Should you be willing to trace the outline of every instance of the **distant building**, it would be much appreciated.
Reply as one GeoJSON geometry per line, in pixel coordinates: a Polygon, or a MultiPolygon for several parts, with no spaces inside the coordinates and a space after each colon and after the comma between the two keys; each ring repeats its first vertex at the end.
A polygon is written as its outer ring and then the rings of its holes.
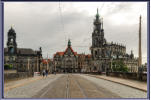
{"type": "Polygon", "coordinates": [[[48,72],[48,73],[52,73],[54,69],[54,61],[53,63],[52,59],[43,59],[42,61],[41,72],[41,74],[44,69],[49,71],[48,72]]]}
{"type": "Polygon", "coordinates": [[[78,67],[80,68],[80,72],[84,72],[86,69],[86,59],[85,54],[78,54],[78,67]]]}
{"type": "Polygon", "coordinates": [[[71,72],[69,73],[74,72],[80,72],[80,68],[78,66],[78,57],[77,52],[74,52],[71,46],[71,43],[69,39],[68,44],[68,45],[65,51],[63,52],[57,52],[54,56],[53,61],[54,59],[54,63],[55,71],[60,72],[71,72]]]}
{"type": "Polygon", "coordinates": [[[15,69],[20,72],[26,72],[30,71],[32,72],[36,71],[40,71],[40,68],[42,56],[42,50],[40,46],[39,50],[37,50],[35,51],[29,48],[18,48],[17,45],[16,38],[16,34],[15,30],[11,27],[11,29],[9,29],[8,34],[7,46],[8,47],[4,48],[4,64],[11,64],[13,65],[13,69],[15,69]]]}
{"type": "Polygon", "coordinates": [[[97,11],[96,17],[93,24],[94,24],[94,28],[92,34],[92,45],[90,49],[91,49],[92,61],[93,71],[98,71],[105,72],[107,68],[111,70],[112,70],[111,65],[113,61],[119,61],[119,60],[124,62],[127,66],[130,72],[137,72],[138,66],[138,59],[134,58],[134,55],[132,51],[131,54],[127,54],[126,51],[126,47],[120,44],[115,43],[111,42],[112,43],[107,42],[107,41],[104,36],[103,21],[103,19],[100,19],[99,13],[98,12],[98,8],[97,11]]]}

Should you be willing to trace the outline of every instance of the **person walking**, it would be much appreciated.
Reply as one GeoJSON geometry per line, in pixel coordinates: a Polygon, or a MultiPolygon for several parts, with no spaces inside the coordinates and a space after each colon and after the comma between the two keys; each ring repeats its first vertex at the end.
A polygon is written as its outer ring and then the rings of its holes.
{"type": "Polygon", "coordinates": [[[45,68],[42,73],[43,75],[44,78],[46,71],[45,73],[45,68]]]}
{"type": "Polygon", "coordinates": [[[46,78],[48,75],[48,70],[46,68],[46,78]]]}

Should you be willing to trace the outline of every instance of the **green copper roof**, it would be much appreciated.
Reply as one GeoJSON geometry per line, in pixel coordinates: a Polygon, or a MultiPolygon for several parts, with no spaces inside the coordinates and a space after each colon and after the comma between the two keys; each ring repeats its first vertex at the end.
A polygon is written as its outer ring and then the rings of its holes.
{"type": "Polygon", "coordinates": [[[98,9],[97,7],[97,12],[96,17],[99,17],[98,9]]]}
{"type": "Polygon", "coordinates": [[[68,46],[71,46],[71,42],[69,38],[68,42],[68,46]]]}

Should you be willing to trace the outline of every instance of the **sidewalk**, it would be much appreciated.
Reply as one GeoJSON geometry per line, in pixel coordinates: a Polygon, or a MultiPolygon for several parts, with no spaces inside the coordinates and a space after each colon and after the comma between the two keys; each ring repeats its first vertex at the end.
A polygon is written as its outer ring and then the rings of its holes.
{"type": "Polygon", "coordinates": [[[87,75],[102,79],[117,83],[124,85],[129,86],[133,88],[134,88],[147,92],[147,82],[141,82],[136,80],[126,79],[114,77],[102,75],[93,75],[87,74],[87,75]]]}
{"type": "MultiPolygon", "coordinates": [[[[6,92],[11,89],[18,87],[23,86],[30,83],[38,80],[43,79],[43,76],[33,76],[35,77],[31,77],[23,79],[11,81],[4,83],[4,92],[6,92]]],[[[50,76],[49,74],[48,77],[50,76]]],[[[46,78],[46,77],[45,76],[45,78],[46,78]]]]}

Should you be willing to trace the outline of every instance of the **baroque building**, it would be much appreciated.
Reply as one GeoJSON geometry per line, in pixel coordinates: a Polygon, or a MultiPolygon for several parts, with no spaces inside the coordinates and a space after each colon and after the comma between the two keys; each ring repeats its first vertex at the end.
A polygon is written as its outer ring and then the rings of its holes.
{"type": "Polygon", "coordinates": [[[77,54],[77,52],[74,52],[74,51],[71,46],[71,42],[72,41],[68,40],[68,45],[65,51],[63,52],[56,52],[54,55],[53,61],[54,65],[53,71],[60,72],[76,73],[83,72],[90,72],[92,68],[92,62],[91,55],[89,54],[85,55],[87,54],[77,54]]]}
{"type": "Polygon", "coordinates": [[[58,52],[55,54],[54,55],[54,59],[53,57],[54,63],[55,71],[60,72],[79,72],[80,70],[80,68],[78,66],[78,57],[77,52],[74,52],[71,46],[71,43],[69,39],[68,44],[66,50],[63,52],[58,52]]]}
{"type": "Polygon", "coordinates": [[[7,46],[8,47],[4,48],[4,64],[9,64],[13,65],[13,69],[15,69],[19,72],[29,72],[29,71],[31,72],[40,71],[40,68],[42,56],[42,50],[40,46],[39,50],[35,50],[35,51],[29,48],[18,48],[17,45],[16,38],[16,34],[15,30],[11,27],[8,32],[7,37],[8,35],[7,46]]]}
{"type": "Polygon", "coordinates": [[[112,43],[107,42],[107,41],[104,36],[103,22],[103,18],[101,19],[100,20],[100,16],[98,12],[98,8],[97,10],[97,13],[95,17],[96,17],[93,24],[94,24],[94,28],[92,34],[92,45],[90,49],[91,50],[92,60],[93,71],[97,71],[104,72],[108,69],[112,70],[112,65],[111,65],[113,61],[122,61],[126,64],[130,71],[135,72],[137,72],[138,60],[139,59],[134,58],[134,55],[132,51],[131,54],[127,54],[126,51],[126,46],[123,46],[123,45],[111,42],[112,43]]]}

